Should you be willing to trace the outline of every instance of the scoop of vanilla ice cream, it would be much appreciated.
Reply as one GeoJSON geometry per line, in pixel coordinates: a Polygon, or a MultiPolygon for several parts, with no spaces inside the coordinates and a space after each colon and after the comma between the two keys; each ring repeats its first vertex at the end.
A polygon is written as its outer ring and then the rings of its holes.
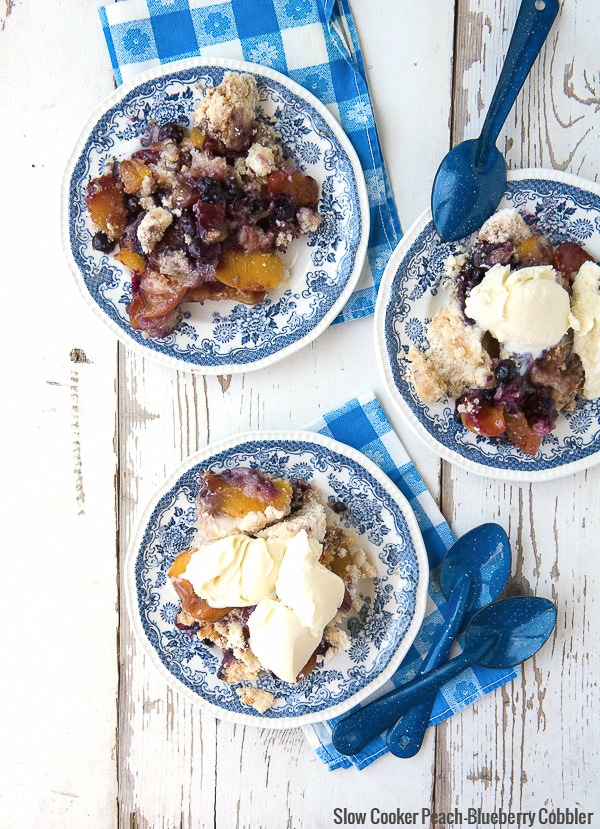
{"type": "Polygon", "coordinates": [[[274,593],[279,569],[285,550],[285,543],[278,539],[256,539],[239,533],[203,544],[193,553],[182,577],[189,581],[197,595],[207,600],[210,605],[216,608],[252,606],[274,593]]]}
{"type": "Polygon", "coordinates": [[[263,666],[285,681],[293,683],[321,641],[322,631],[316,634],[303,625],[295,612],[277,599],[265,598],[257,606],[248,619],[251,649],[263,666]]]}
{"type": "Polygon", "coordinates": [[[580,357],[585,373],[583,396],[589,399],[600,397],[600,266],[592,262],[585,262],[581,267],[573,283],[572,290],[572,312],[578,323],[578,328],[574,328],[574,350],[580,357]]]}
{"type": "Polygon", "coordinates": [[[577,324],[570,311],[570,298],[568,293],[556,280],[556,272],[551,265],[543,265],[524,268],[514,271],[507,265],[494,265],[487,273],[481,283],[472,289],[465,303],[465,312],[482,330],[489,331],[509,352],[538,354],[559,342],[568,329],[577,324]]]}
{"type": "Polygon", "coordinates": [[[278,598],[296,613],[302,625],[321,637],[325,627],[335,615],[343,600],[345,587],[342,579],[319,562],[322,549],[322,545],[308,536],[305,530],[301,530],[288,541],[285,555],[280,568],[276,584],[276,591],[278,598]]]}

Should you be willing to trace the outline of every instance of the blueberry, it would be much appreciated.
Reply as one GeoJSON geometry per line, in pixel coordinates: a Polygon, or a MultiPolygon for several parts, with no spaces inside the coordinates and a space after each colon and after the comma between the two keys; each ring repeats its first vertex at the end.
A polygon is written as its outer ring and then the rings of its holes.
{"type": "Polygon", "coordinates": [[[338,499],[330,498],[328,500],[328,505],[332,511],[340,515],[344,514],[348,512],[348,508],[344,502],[338,499]]]}
{"type": "Polygon", "coordinates": [[[207,177],[203,177],[198,180],[197,185],[201,200],[206,203],[211,203],[215,204],[224,200],[223,189],[221,183],[217,180],[207,177]]]}
{"type": "Polygon", "coordinates": [[[503,359],[498,365],[495,371],[495,376],[498,381],[504,383],[509,382],[515,378],[518,374],[517,366],[513,360],[507,359],[503,359]]]}
{"type": "Polygon", "coordinates": [[[185,133],[183,126],[175,123],[166,123],[168,124],[161,125],[158,130],[158,141],[161,141],[169,139],[176,143],[180,143],[183,140],[185,133]]]}
{"type": "Polygon", "coordinates": [[[187,210],[183,211],[178,223],[184,236],[188,236],[193,239],[197,235],[198,231],[196,220],[191,211],[187,210]]]}
{"type": "Polygon", "coordinates": [[[297,210],[297,200],[292,196],[283,194],[274,195],[269,209],[271,214],[277,222],[284,223],[294,218],[297,210]]]}
{"type": "Polygon", "coordinates": [[[140,205],[137,197],[133,194],[129,194],[125,196],[125,203],[127,214],[128,220],[130,221],[134,219],[138,216],[142,209],[140,205]]]}
{"type": "Polygon", "coordinates": [[[473,261],[466,263],[456,275],[455,280],[458,302],[465,320],[468,325],[473,325],[474,321],[465,316],[465,306],[466,300],[473,288],[481,282],[486,272],[484,268],[474,266],[473,261]]]}
{"type": "Polygon", "coordinates": [[[116,242],[110,239],[106,233],[99,231],[92,237],[92,245],[95,250],[105,253],[110,253],[115,249],[116,242]]]}
{"type": "Polygon", "coordinates": [[[244,196],[244,191],[233,178],[228,178],[223,183],[224,196],[227,203],[230,203],[236,201],[240,201],[244,196]]]}
{"type": "Polygon", "coordinates": [[[484,402],[490,405],[494,405],[495,389],[493,388],[486,388],[482,390],[482,395],[481,395],[483,402],[484,402]]]}

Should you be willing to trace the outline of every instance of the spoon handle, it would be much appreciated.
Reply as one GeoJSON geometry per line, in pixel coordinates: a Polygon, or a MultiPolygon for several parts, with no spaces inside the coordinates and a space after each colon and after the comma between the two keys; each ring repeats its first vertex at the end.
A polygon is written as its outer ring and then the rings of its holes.
{"type": "MultiPolygon", "coordinates": [[[[450,607],[450,615],[437,642],[432,645],[417,675],[421,676],[446,661],[453,643],[461,628],[467,612],[469,594],[473,584],[471,576],[465,574],[459,581],[453,591],[449,601],[450,607]]],[[[406,758],[416,755],[420,749],[427,729],[435,699],[435,693],[425,698],[396,723],[389,732],[386,740],[388,748],[395,756],[406,758]]]]}
{"type": "Polygon", "coordinates": [[[534,62],[546,39],[559,10],[559,0],[523,0],[520,9],[502,71],[497,84],[479,139],[479,147],[476,164],[480,164],[487,158],[488,152],[495,143],[499,133],[534,62]]]}
{"type": "Polygon", "coordinates": [[[484,643],[476,649],[465,650],[462,654],[424,676],[419,677],[379,698],[347,716],[334,727],[332,734],[332,742],[337,751],[345,755],[355,754],[373,739],[385,731],[402,715],[425,697],[430,695],[449,680],[453,679],[469,667],[476,664],[478,660],[493,644],[492,640],[484,643]]]}

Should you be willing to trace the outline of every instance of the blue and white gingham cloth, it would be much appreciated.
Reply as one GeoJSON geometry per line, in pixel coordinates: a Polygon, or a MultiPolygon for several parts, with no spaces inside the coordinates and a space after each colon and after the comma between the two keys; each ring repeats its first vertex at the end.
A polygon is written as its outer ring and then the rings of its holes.
{"type": "MultiPolygon", "coordinates": [[[[414,512],[425,543],[431,570],[427,608],[423,624],[403,663],[390,680],[362,705],[404,683],[415,675],[443,623],[448,604],[440,590],[436,569],[454,540],[453,535],[374,395],[370,393],[351,400],[344,406],[331,412],[307,427],[353,447],[368,456],[383,470],[406,497],[414,512]]],[[[498,670],[477,667],[468,670],[442,688],[436,698],[429,725],[436,725],[474,702],[485,694],[516,678],[520,674],[516,669],[498,670]]],[[[304,732],[310,744],[330,770],[354,766],[361,770],[389,751],[382,736],[374,740],[359,753],[350,757],[339,754],[331,744],[331,730],[339,718],[330,722],[304,727],[304,732]]]]}
{"type": "Polygon", "coordinates": [[[336,322],[359,318],[374,312],[377,291],[385,266],[401,236],[399,221],[377,134],[366,78],[365,69],[354,22],[347,0],[122,0],[99,9],[101,19],[117,84],[130,79],[140,72],[182,58],[206,56],[240,59],[270,67],[290,77],[317,96],[339,120],[358,154],[365,176],[369,198],[371,226],[366,266],[357,287],[336,322]]]}

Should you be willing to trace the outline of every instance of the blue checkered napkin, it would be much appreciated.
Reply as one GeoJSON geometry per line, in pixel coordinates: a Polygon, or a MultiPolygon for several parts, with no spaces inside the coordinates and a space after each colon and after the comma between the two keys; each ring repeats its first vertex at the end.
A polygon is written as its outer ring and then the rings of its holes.
{"type": "MultiPolygon", "coordinates": [[[[436,569],[454,540],[452,533],[374,395],[366,394],[329,413],[308,427],[357,449],[377,463],[407,498],[414,512],[422,534],[432,572],[425,618],[419,633],[400,667],[393,676],[371,699],[381,695],[406,682],[414,676],[444,621],[447,603],[439,588],[436,569]]],[[[485,694],[519,676],[518,670],[494,670],[478,667],[466,671],[441,689],[436,698],[429,725],[435,725],[474,702],[485,694]]],[[[338,754],[331,742],[331,730],[338,719],[329,722],[305,727],[304,732],[309,742],[330,770],[354,766],[361,770],[388,751],[383,736],[374,740],[358,754],[350,757],[338,754]]]]}
{"type": "Polygon", "coordinates": [[[374,312],[377,289],[385,266],[402,234],[379,142],[366,80],[365,69],[353,19],[347,0],[174,0],[123,0],[103,7],[99,11],[117,83],[130,79],[140,72],[179,59],[201,55],[240,59],[270,67],[285,74],[316,95],[339,120],[358,154],[365,176],[369,196],[371,225],[366,267],[354,293],[335,322],[359,318],[374,312]]]}

